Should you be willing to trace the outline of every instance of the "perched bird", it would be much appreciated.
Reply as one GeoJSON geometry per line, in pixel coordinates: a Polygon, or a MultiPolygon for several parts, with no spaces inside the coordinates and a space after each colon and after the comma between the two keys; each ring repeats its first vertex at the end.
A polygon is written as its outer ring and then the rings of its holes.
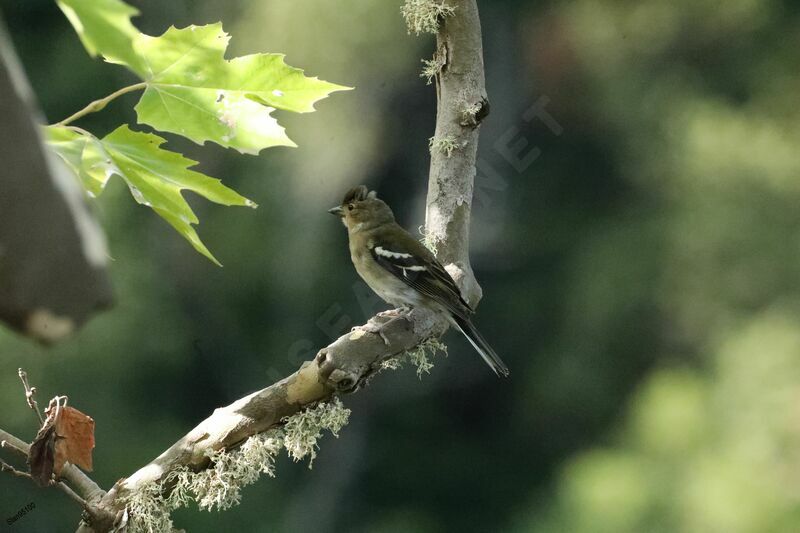
{"type": "Polygon", "coordinates": [[[349,190],[340,205],[330,209],[330,213],[340,217],[348,232],[351,258],[358,273],[363,279],[383,300],[397,307],[414,307],[427,308],[445,315],[452,324],[463,333],[484,360],[499,375],[506,376],[510,373],[507,367],[470,321],[470,317],[474,312],[462,296],[458,287],[450,275],[430,251],[404,229],[396,223],[393,213],[387,204],[378,198],[375,191],[370,192],[362,185],[349,190]]]}

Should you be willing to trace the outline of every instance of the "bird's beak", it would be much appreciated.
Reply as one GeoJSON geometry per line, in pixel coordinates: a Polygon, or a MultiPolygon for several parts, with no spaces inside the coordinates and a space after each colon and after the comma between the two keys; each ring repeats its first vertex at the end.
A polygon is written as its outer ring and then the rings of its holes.
{"type": "Polygon", "coordinates": [[[345,215],[341,206],[337,206],[328,210],[328,212],[335,216],[342,217],[345,215]]]}

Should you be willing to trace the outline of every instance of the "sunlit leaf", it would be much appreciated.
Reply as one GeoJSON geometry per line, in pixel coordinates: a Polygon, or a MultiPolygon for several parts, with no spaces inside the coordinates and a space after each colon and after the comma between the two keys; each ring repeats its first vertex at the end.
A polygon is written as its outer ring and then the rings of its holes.
{"type": "Polygon", "coordinates": [[[171,27],[160,37],[141,35],[134,45],[145,66],[136,71],[147,83],[147,87],[136,109],[140,121],[161,130],[181,134],[199,143],[209,140],[244,153],[258,153],[261,149],[272,146],[295,146],[271,113],[276,108],[299,112],[313,111],[315,102],[335,91],[348,88],[302,75],[302,71],[285,64],[281,54],[257,54],[241,57],[228,61],[223,58],[230,38],[219,23],[178,29],[171,27]]]}
{"type": "Polygon", "coordinates": [[[140,204],[150,207],[171,225],[201,253],[219,265],[216,259],[201,241],[192,225],[198,223],[197,217],[181,194],[182,190],[190,190],[218,204],[256,207],[254,203],[222,184],[219,180],[189,169],[195,162],[177,153],[165,150],[160,147],[166,140],[154,134],[135,132],[124,125],[100,140],[61,126],[53,126],[45,128],[48,141],[76,175],[88,183],[87,188],[96,195],[101,193],[108,178],[116,174],[124,179],[135,200],[140,204]]]}
{"type": "Polygon", "coordinates": [[[116,167],[116,172],[125,180],[137,202],[152,208],[177,230],[201,253],[219,265],[219,263],[200,240],[191,224],[198,224],[198,219],[181,194],[182,189],[190,190],[216,203],[226,205],[255,206],[255,204],[224,185],[219,180],[188,169],[197,163],[179,154],[159,148],[166,140],[153,134],[136,132],[123,125],[102,139],[102,144],[116,167]]]}
{"type": "Polygon", "coordinates": [[[89,54],[93,56],[100,54],[109,62],[126,65],[135,71],[139,68],[141,60],[133,49],[133,42],[140,34],[130,21],[131,17],[139,13],[137,9],[119,0],[57,0],[57,3],[74,28],[89,54]]]}
{"type": "Polygon", "coordinates": [[[136,109],[139,122],[150,125],[160,130],[180,134],[200,144],[210,141],[245,153],[256,154],[262,149],[273,146],[295,146],[271,112],[277,109],[303,113],[313,111],[315,103],[333,92],[349,88],[304,75],[302,70],[286,65],[283,54],[254,54],[226,60],[224,56],[230,38],[219,23],[178,29],[171,26],[162,36],[154,37],[139,33],[129,20],[136,10],[118,0],[59,0],[59,4],[73,25],[90,55],[100,53],[108,61],[125,65],[145,81],[146,87],[136,109]]]}
{"type": "MultiPolygon", "coordinates": [[[[258,154],[262,149],[273,146],[295,146],[272,113],[277,109],[301,113],[313,111],[315,103],[333,92],[349,88],[304,75],[302,70],[285,65],[283,54],[254,54],[226,60],[225,55],[230,37],[219,23],[178,29],[171,26],[162,36],[154,37],[140,33],[129,21],[139,11],[119,0],[57,0],[89,53],[102,55],[107,61],[126,66],[145,81],[119,90],[119,94],[143,88],[144,92],[135,108],[139,123],[184,136],[200,144],[210,141],[249,154],[258,154]]],[[[100,195],[112,174],[124,179],[137,202],[150,207],[166,220],[200,252],[216,262],[213,256],[200,240],[192,225],[199,220],[181,195],[183,189],[191,190],[215,202],[227,205],[255,205],[214,179],[187,169],[197,163],[178,154],[161,149],[164,139],[152,134],[136,133],[124,125],[101,140],[76,128],[52,126],[46,130],[47,140],[83,184],[91,196],[100,195]]],[[[103,106],[96,106],[75,114],[67,123],[103,106]]]]}
{"type": "Polygon", "coordinates": [[[45,139],[72,172],[80,179],[90,196],[98,196],[104,188],[109,175],[90,170],[97,165],[97,161],[93,162],[91,167],[85,164],[87,154],[94,154],[97,160],[102,159],[102,147],[97,139],[91,136],[87,136],[67,127],[57,126],[44,127],[45,139]]]}

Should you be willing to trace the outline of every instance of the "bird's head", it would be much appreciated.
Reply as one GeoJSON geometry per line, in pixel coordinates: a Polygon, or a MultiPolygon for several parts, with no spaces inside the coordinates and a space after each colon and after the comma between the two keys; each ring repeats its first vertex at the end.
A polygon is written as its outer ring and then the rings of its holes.
{"type": "Polygon", "coordinates": [[[329,209],[329,213],[341,217],[343,224],[351,231],[356,231],[373,228],[394,221],[394,216],[388,205],[378,198],[376,191],[369,191],[366,186],[361,185],[348,191],[342,201],[341,205],[329,209]]]}

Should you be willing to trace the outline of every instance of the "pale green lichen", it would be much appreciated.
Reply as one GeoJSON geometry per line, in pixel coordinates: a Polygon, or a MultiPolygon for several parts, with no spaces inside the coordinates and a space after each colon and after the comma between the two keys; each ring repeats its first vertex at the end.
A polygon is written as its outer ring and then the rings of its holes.
{"type": "Polygon", "coordinates": [[[474,117],[482,108],[482,103],[474,103],[472,104],[466,104],[462,112],[465,115],[474,117]]]}
{"type": "Polygon", "coordinates": [[[421,72],[420,77],[426,78],[426,84],[430,85],[435,77],[441,72],[445,64],[445,59],[441,54],[435,53],[431,60],[422,59],[421,61],[424,66],[421,72]]]}
{"type": "Polygon", "coordinates": [[[464,106],[461,111],[462,117],[462,124],[477,123],[476,117],[483,107],[482,103],[474,103],[470,104],[464,101],[464,106]]]}
{"type": "Polygon", "coordinates": [[[173,509],[169,507],[169,503],[162,497],[162,485],[158,483],[149,483],[139,488],[128,497],[126,502],[128,515],[127,532],[132,533],[159,533],[168,532],[174,529],[170,514],[173,509]]]}
{"type": "Polygon", "coordinates": [[[454,14],[455,8],[446,4],[443,0],[439,1],[431,0],[406,0],[404,4],[401,8],[401,12],[406,22],[408,29],[408,33],[413,33],[417,35],[421,33],[437,33],[441,19],[454,14]]]}
{"type": "Polygon", "coordinates": [[[420,226],[418,230],[422,237],[420,241],[428,250],[436,256],[438,252],[438,240],[432,235],[428,232],[424,226],[420,226]]]}
{"type": "Polygon", "coordinates": [[[415,347],[393,358],[385,360],[381,364],[381,369],[394,370],[402,368],[404,363],[408,362],[415,366],[418,378],[421,379],[424,374],[429,374],[434,365],[432,361],[433,357],[439,352],[447,356],[447,346],[436,338],[428,338],[415,347]]]}
{"type": "Polygon", "coordinates": [[[442,352],[446,357],[447,353],[447,346],[436,338],[429,338],[424,341],[411,350],[406,351],[407,359],[417,368],[417,374],[418,378],[422,378],[423,373],[429,374],[434,365],[432,361],[437,352],[442,352]]]}
{"type": "Polygon", "coordinates": [[[381,369],[390,370],[397,370],[403,368],[403,358],[404,354],[402,354],[385,360],[380,363],[381,369]]]}
{"type": "Polygon", "coordinates": [[[271,430],[267,432],[251,437],[244,442],[241,447],[231,451],[219,450],[209,456],[211,463],[210,467],[194,475],[187,490],[193,494],[199,508],[205,510],[224,510],[240,503],[242,488],[256,482],[263,473],[274,478],[274,460],[283,445],[283,433],[279,430],[271,430]]]}
{"type": "Polygon", "coordinates": [[[347,422],[350,413],[336,397],[333,401],[322,403],[284,419],[284,429],[274,429],[250,437],[237,448],[230,450],[218,450],[208,454],[210,466],[199,472],[194,472],[184,466],[170,472],[162,481],[150,483],[140,487],[126,498],[126,502],[129,519],[127,526],[129,533],[161,533],[172,529],[171,512],[194,501],[201,510],[224,510],[240,503],[242,488],[256,482],[263,473],[274,478],[274,460],[282,448],[296,461],[310,455],[309,469],[316,455],[317,442],[325,428],[336,437],[347,422]]]}
{"type": "Polygon", "coordinates": [[[440,138],[432,137],[429,140],[429,148],[432,155],[435,152],[443,153],[447,158],[451,157],[453,151],[461,147],[454,137],[450,136],[440,138]]]}
{"type": "Polygon", "coordinates": [[[323,403],[288,418],[284,427],[285,434],[284,439],[284,445],[289,456],[298,461],[306,456],[310,456],[309,467],[310,469],[316,456],[317,441],[322,435],[322,430],[327,428],[336,438],[341,429],[347,422],[351,411],[345,408],[337,397],[333,402],[323,403]]]}

